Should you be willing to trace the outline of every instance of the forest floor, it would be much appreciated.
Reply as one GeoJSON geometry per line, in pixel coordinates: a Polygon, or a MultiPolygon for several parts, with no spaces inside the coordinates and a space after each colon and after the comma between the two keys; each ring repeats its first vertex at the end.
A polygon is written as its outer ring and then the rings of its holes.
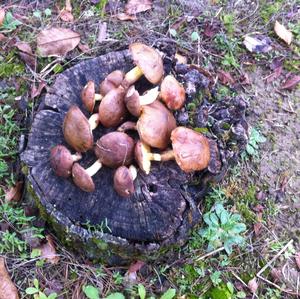
{"type": "Polygon", "coordinates": [[[0,241],[0,255],[5,257],[6,266],[21,298],[57,298],[83,298],[128,298],[145,298],[143,291],[147,293],[146,298],[158,298],[164,294],[164,298],[265,298],[300,298],[300,84],[300,0],[280,0],[232,1],[228,0],[192,1],[186,0],[158,1],[132,1],[140,7],[141,3],[148,3],[150,10],[137,13],[135,20],[120,20],[125,9],[125,1],[114,0],[71,1],[72,10],[67,8],[62,15],[65,1],[51,1],[7,0],[1,2],[0,7],[5,9],[5,17],[0,28],[0,241]],[[247,148],[221,184],[216,184],[206,198],[206,203],[200,207],[202,214],[210,212],[215,202],[220,202],[227,212],[241,215],[240,222],[246,224],[247,230],[241,234],[245,242],[228,255],[222,248],[206,256],[207,241],[213,241],[202,237],[198,227],[173,261],[147,263],[129,271],[128,267],[112,267],[92,263],[63,247],[44,223],[23,198],[23,168],[19,158],[39,104],[58,74],[81,61],[113,51],[127,49],[130,43],[138,40],[150,45],[160,40],[171,40],[177,43],[177,51],[188,58],[189,63],[195,63],[209,71],[218,84],[216,92],[219,97],[241,94],[248,102],[247,120],[250,125],[250,139],[247,148]],[[53,27],[69,28],[80,34],[80,45],[62,57],[40,57],[36,51],[37,37],[41,30],[53,27]],[[43,237],[50,234],[60,259],[49,263],[34,246],[33,234],[43,237]],[[276,21],[285,26],[280,38],[273,28],[276,21]],[[247,49],[244,42],[246,35],[253,37],[247,49]],[[291,32],[294,38],[291,43],[284,41],[291,32]]]}

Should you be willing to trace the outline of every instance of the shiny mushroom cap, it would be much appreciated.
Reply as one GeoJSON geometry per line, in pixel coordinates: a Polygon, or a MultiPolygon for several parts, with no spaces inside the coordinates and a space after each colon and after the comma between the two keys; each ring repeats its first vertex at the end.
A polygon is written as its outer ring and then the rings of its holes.
{"type": "Polygon", "coordinates": [[[113,182],[114,180],[114,188],[119,195],[123,197],[127,197],[131,196],[134,192],[135,190],[134,185],[134,181],[137,175],[136,167],[132,166],[131,165],[128,169],[126,166],[120,166],[116,171],[114,175],[113,182]]]}
{"type": "Polygon", "coordinates": [[[72,177],[75,184],[82,190],[86,192],[93,192],[95,189],[95,185],[92,178],[84,168],[78,163],[74,163],[72,169],[72,177]]]}
{"type": "Polygon", "coordinates": [[[207,138],[202,134],[190,129],[183,127],[178,127],[174,130],[173,130],[171,135],[172,145],[176,161],[179,166],[182,170],[186,172],[199,171],[204,169],[208,166],[210,159],[210,151],[209,142],[207,138]]]}
{"type": "Polygon", "coordinates": [[[67,178],[71,175],[72,166],[74,162],[75,161],[80,159],[80,155],[77,155],[78,158],[76,159],[76,155],[72,155],[71,153],[65,146],[61,145],[56,145],[58,146],[53,147],[50,152],[50,163],[56,175],[59,176],[67,178]]]}
{"type": "Polygon", "coordinates": [[[123,88],[119,87],[120,88],[115,88],[109,91],[102,100],[99,106],[99,119],[101,124],[106,127],[112,127],[117,126],[121,123],[122,123],[125,117],[127,112],[126,109],[123,99],[125,94],[125,90],[123,88]]]}
{"type": "Polygon", "coordinates": [[[89,122],[85,116],[81,111],[78,106],[72,105],[69,109],[65,116],[63,124],[63,132],[65,140],[72,148],[79,152],[85,152],[93,147],[93,137],[89,122]]]}
{"type": "Polygon", "coordinates": [[[149,157],[149,155],[151,152],[151,151],[150,147],[146,144],[138,140],[135,146],[135,159],[138,164],[139,168],[145,172],[147,174],[151,173],[150,172],[151,166],[151,161],[149,157]]]}
{"type": "Polygon", "coordinates": [[[142,111],[142,107],[140,104],[139,98],[139,94],[137,90],[136,91],[135,86],[132,85],[128,90],[124,99],[124,104],[125,102],[126,107],[131,114],[137,117],[139,117],[142,111]]]}
{"type": "Polygon", "coordinates": [[[170,142],[170,138],[172,130],[176,129],[176,121],[172,113],[160,102],[156,100],[156,101],[149,105],[142,106],[142,113],[137,123],[137,129],[140,137],[142,141],[151,146],[160,149],[165,149],[170,142]]]}
{"type": "Polygon", "coordinates": [[[120,132],[112,132],[102,136],[97,142],[95,148],[95,153],[99,160],[105,165],[109,167],[114,168],[124,165],[130,164],[133,158],[134,146],[134,141],[131,137],[124,133],[120,132]]]}
{"type": "Polygon", "coordinates": [[[161,91],[160,93],[161,99],[166,105],[169,109],[173,110],[177,110],[183,107],[184,104],[186,99],[184,87],[171,75],[167,75],[164,79],[161,84],[161,91]]]}
{"type": "Polygon", "coordinates": [[[112,89],[117,87],[121,84],[123,80],[125,75],[124,72],[123,72],[119,70],[115,70],[106,76],[106,78],[101,82],[100,87],[100,94],[104,96],[112,89]]]}
{"type": "Polygon", "coordinates": [[[158,84],[162,78],[164,73],[162,57],[160,55],[155,49],[148,46],[142,43],[137,42],[130,45],[129,48],[135,64],[141,69],[144,75],[147,79],[149,81],[153,84],[158,84]]]}
{"type": "Polygon", "coordinates": [[[86,85],[84,87],[81,93],[81,98],[83,103],[89,112],[93,112],[95,104],[95,85],[94,81],[88,81],[86,85]]]}

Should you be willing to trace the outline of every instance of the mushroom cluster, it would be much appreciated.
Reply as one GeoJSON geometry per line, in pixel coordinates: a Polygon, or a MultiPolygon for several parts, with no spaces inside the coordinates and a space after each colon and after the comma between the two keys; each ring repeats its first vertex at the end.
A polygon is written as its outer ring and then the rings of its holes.
{"type": "Polygon", "coordinates": [[[139,169],[147,174],[151,172],[151,161],[162,161],[174,160],[184,172],[200,171],[208,167],[210,160],[210,151],[209,140],[203,135],[189,128],[177,126],[173,111],[181,109],[185,103],[186,96],[184,87],[176,79],[173,75],[164,76],[163,60],[160,53],[153,48],[141,43],[132,43],[129,48],[135,65],[135,67],[125,74],[119,70],[115,70],[106,76],[99,86],[99,93],[95,92],[97,88],[93,81],[88,81],[81,93],[82,104],[91,115],[89,120],[78,106],[74,105],[70,107],[65,116],[63,123],[63,133],[66,143],[77,153],[73,154],[64,146],[59,144],[50,150],[50,163],[56,175],[65,178],[72,177],[74,184],[86,192],[93,192],[96,188],[92,178],[103,167],[115,168],[113,180],[114,189],[121,197],[130,197],[135,191],[135,181],[139,169]],[[78,163],[83,154],[89,150],[93,150],[97,158],[94,164],[85,169],[78,163]],[[143,76],[155,86],[143,94],[139,94],[134,85],[143,76]],[[93,132],[99,126],[116,129],[102,136],[95,142],[93,132]],[[131,130],[136,130],[137,134],[127,134],[131,130]]]}

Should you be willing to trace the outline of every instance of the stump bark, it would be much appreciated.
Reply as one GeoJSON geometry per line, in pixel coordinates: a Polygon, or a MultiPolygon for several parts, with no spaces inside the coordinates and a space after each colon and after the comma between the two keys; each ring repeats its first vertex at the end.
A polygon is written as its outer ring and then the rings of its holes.
{"type": "MultiPolygon", "coordinates": [[[[80,95],[82,89],[89,79],[95,81],[96,86],[112,71],[118,69],[126,72],[132,68],[133,64],[128,51],[113,52],[94,59],[84,61],[60,74],[42,102],[36,115],[29,135],[27,147],[21,156],[23,162],[28,166],[27,187],[27,196],[34,199],[41,212],[42,216],[50,223],[61,241],[75,250],[83,253],[91,259],[103,260],[111,264],[126,262],[139,258],[143,259],[156,258],[171,248],[183,245],[187,239],[191,228],[202,219],[196,205],[195,191],[189,188],[190,176],[182,172],[175,162],[154,163],[150,175],[147,176],[140,171],[135,182],[136,191],[134,195],[127,199],[120,197],[113,189],[113,170],[105,167],[94,176],[96,191],[92,193],[83,192],[74,185],[71,179],[65,179],[56,176],[50,166],[49,159],[50,149],[56,145],[62,144],[70,148],[64,141],[62,127],[64,117],[70,106],[77,104],[88,118],[87,112],[82,105],[80,95]]],[[[85,154],[80,164],[86,168],[96,160],[94,153],[90,151],[85,154]]],[[[114,130],[101,127],[93,131],[95,141],[104,134],[114,130]]],[[[205,179],[197,188],[197,194],[201,199],[206,189],[205,179]]],[[[200,177],[206,174],[201,172],[200,177]]]]}

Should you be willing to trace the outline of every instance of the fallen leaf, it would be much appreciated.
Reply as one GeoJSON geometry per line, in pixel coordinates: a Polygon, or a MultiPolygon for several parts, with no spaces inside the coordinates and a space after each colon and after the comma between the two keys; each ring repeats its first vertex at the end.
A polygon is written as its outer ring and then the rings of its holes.
{"type": "Polygon", "coordinates": [[[86,44],[82,44],[80,43],[79,42],[78,47],[83,53],[86,53],[90,51],[90,47],[86,44]]]}
{"type": "Polygon", "coordinates": [[[41,246],[37,248],[41,250],[41,257],[46,259],[49,263],[53,264],[57,264],[59,261],[59,257],[56,253],[56,251],[54,243],[52,237],[49,235],[46,236],[47,243],[46,243],[41,246]]]}
{"type": "Polygon", "coordinates": [[[31,48],[29,44],[25,42],[17,42],[16,45],[16,47],[20,50],[19,54],[22,60],[33,70],[35,70],[36,66],[36,57],[33,53],[31,48]]]}
{"type": "Polygon", "coordinates": [[[258,222],[254,224],[254,232],[256,237],[259,236],[260,232],[261,232],[262,224],[261,222],[258,222]]]}
{"type": "Polygon", "coordinates": [[[266,82],[269,83],[273,82],[276,79],[281,75],[283,68],[282,66],[279,66],[273,70],[275,71],[273,72],[268,76],[266,78],[266,82]]]}
{"type": "Polygon", "coordinates": [[[39,53],[42,57],[53,56],[62,56],[66,55],[69,51],[73,50],[80,42],[80,34],[77,33],[69,29],[65,28],[53,28],[49,29],[43,30],[37,35],[37,48],[39,53]]]}
{"type": "Polygon", "coordinates": [[[212,24],[209,22],[210,23],[206,23],[204,27],[204,31],[203,33],[206,37],[211,38],[216,34],[219,29],[215,26],[217,25],[212,24]]]}
{"type": "Polygon", "coordinates": [[[4,41],[5,39],[6,41],[6,36],[4,34],[0,33],[0,42],[4,41]]]}
{"type": "Polygon", "coordinates": [[[127,4],[125,6],[125,12],[130,15],[132,15],[149,10],[152,8],[152,0],[128,0],[127,4]]]}
{"type": "Polygon", "coordinates": [[[17,42],[16,45],[17,48],[21,51],[28,54],[33,54],[32,50],[29,44],[25,42],[17,42]]]}
{"type": "Polygon", "coordinates": [[[282,276],[281,271],[276,268],[273,268],[270,273],[272,277],[274,282],[280,281],[280,280],[282,276]]]}
{"type": "Polygon", "coordinates": [[[300,75],[295,75],[290,77],[289,76],[289,80],[288,78],[285,83],[279,88],[283,89],[286,89],[291,90],[298,85],[299,82],[300,84],[300,75]]]}
{"type": "Polygon", "coordinates": [[[300,252],[299,252],[295,254],[295,260],[297,265],[300,271],[300,252]]]}
{"type": "Polygon", "coordinates": [[[138,261],[130,265],[128,270],[125,274],[125,277],[124,277],[127,283],[131,284],[135,284],[137,281],[137,272],[146,264],[142,261],[138,261]]]}
{"type": "Polygon", "coordinates": [[[249,289],[253,294],[256,293],[257,289],[258,289],[258,285],[256,279],[257,278],[255,278],[251,279],[248,283],[248,287],[249,289]]]}
{"type": "Polygon", "coordinates": [[[106,41],[107,33],[107,23],[105,22],[102,23],[101,21],[99,24],[99,31],[97,41],[100,43],[104,41],[105,39],[106,41]]]}
{"type": "Polygon", "coordinates": [[[66,0],[65,3],[65,8],[66,10],[71,12],[72,11],[71,0],[66,0]]]}
{"type": "Polygon", "coordinates": [[[234,83],[235,83],[235,81],[232,77],[230,73],[222,70],[219,70],[218,73],[218,77],[222,84],[226,85],[230,85],[234,83]]]}
{"type": "Polygon", "coordinates": [[[128,272],[136,272],[140,270],[145,264],[145,262],[138,260],[138,261],[134,263],[129,266],[128,272]]]}
{"type": "Polygon", "coordinates": [[[62,21],[67,22],[72,22],[74,21],[74,17],[71,12],[67,11],[65,8],[60,12],[59,16],[62,21]]]}
{"type": "Polygon", "coordinates": [[[39,96],[40,95],[42,91],[46,86],[45,82],[41,81],[40,83],[39,81],[37,88],[34,82],[31,88],[31,98],[34,99],[34,98],[39,96]]]}
{"type": "Polygon", "coordinates": [[[257,37],[246,36],[243,42],[245,46],[250,52],[261,53],[265,53],[271,50],[272,49],[271,45],[271,41],[270,38],[263,36],[255,36],[257,37]]]}
{"type": "Polygon", "coordinates": [[[6,269],[5,264],[5,259],[2,257],[0,257],[0,298],[3,299],[19,299],[19,297],[18,292],[16,287],[12,281],[6,269]]]}
{"type": "Polygon", "coordinates": [[[18,181],[15,186],[11,187],[5,195],[5,201],[8,202],[17,202],[21,200],[22,196],[23,181],[18,181]]]}
{"type": "Polygon", "coordinates": [[[251,82],[248,74],[246,73],[245,73],[241,75],[238,80],[239,80],[240,84],[243,85],[251,85],[251,82]]]}
{"type": "Polygon", "coordinates": [[[274,30],[277,35],[289,45],[291,44],[293,37],[293,36],[292,32],[287,29],[286,28],[285,26],[281,24],[277,21],[276,21],[274,26],[274,30]]]}
{"type": "Polygon", "coordinates": [[[137,17],[133,15],[131,15],[124,13],[118,13],[117,16],[118,19],[122,21],[128,21],[126,20],[134,21],[138,18],[137,17]]]}
{"type": "Polygon", "coordinates": [[[0,27],[1,27],[4,21],[5,15],[5,11],[2,7],[0,10],[0,27]]]}

